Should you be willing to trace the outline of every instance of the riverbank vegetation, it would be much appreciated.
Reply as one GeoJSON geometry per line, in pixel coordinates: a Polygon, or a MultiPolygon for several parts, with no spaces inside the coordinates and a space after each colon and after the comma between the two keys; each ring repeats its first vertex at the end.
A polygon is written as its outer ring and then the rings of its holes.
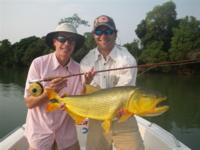
{"type": "MultiPolygon", "coordinates": [[[[149,12],[147,14],[145,18],[141,20],[136,29],[135,32],[139,39],[134,39],[133,42],[124,44],[124,45],[137,60],[139,65],[142,64],[147,64],[163,62],[186,60],[200,60],[200,20],[199,20],[192,16],[186,16],[182,18],[177,19],[176,6],[174,2],[170,1],[157,6],[156,6],[149,12]]],[[[7,39],[0,41],[0,68],[13,67],[21,67],[25,68],[29,66],[31,62],[34,58],[48,53],[54,50],[49,49],[45,43],[45,37],[40,37],[32,36],[20,40],[20,41],[13,44],[7,39]]],[[[193,64],[178,66],[156,67],[150,71],[163,72],[172,72],[184,74],[200,74],[200,66],[198,62],[193,64]]],[[[73,55],[73,58],[79,62],[89,50],[95,47],[95,43],[91,33],[87,31],[84,35],[86,39],[83,47],[73,55]]]]}

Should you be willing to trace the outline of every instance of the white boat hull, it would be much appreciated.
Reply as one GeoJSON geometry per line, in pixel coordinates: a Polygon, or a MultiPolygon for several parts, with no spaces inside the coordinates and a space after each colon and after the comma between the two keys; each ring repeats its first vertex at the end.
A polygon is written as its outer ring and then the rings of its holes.
{"type": "MultiPolygon", "coordinates": [[[[178,140],[170,133],[165,130],[159,126],[144,119],[140,117],[136,116],[136,117],[141,135],[143,139],[145,147],[145,150],[161,150],[159,149],[166,150],[190,150],[190,148],[189,148],[178,140]]],[[[9,135],[1,141],[0,146],[0,150],[27,150],[28,148],[28,144],[26,139],[24,136],[24,126],[22,126],[9,135]]],[[[81,146],[81,150],[85,150],[85,145],[87,133],[85,133],[87,129],[87,126],[81,125],[82,126],[77,126],[78,136],[79,141],[81,146]]]]}

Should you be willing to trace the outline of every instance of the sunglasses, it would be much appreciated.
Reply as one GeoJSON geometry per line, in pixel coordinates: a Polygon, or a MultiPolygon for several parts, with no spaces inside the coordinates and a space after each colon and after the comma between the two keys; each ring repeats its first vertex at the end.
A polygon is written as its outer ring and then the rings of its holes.
{"type": "Polygon", "coordinates": [[[59,35],[56,37],[56,41],[57,39],[60,43],[64,43],[63,44],[67,41],[70,43],[74,42],[75,40],[71,37],[67,37],[60,35],[59,35]]]}
{"type": "Polygon", "coordinates": [[[104,34],[105,35],[111,35],[115,32],[111,29],[109,29],[103,30],[98,29],[94,31],[94,34],[98,36],[100,36],[104,34]]]}

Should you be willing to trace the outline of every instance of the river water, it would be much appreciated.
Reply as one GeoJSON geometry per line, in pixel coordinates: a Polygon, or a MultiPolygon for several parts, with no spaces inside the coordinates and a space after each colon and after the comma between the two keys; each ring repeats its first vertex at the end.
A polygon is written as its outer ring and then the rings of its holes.
{"type": "MultiPolygon", "coordinates": [[[[170,110],[166,113],[158,117],[146,118],[151,121],[156,123],[168,131],[172,133],[175,137],[188,146],[193,150],[198,150],[200,147],[200,141],[199,143],[200,135],[200,95],[199,97],[200,89],[200,77],[193,77],[181,76],[165,74],[144,74],[138,77],[137,82],[138,86],[152,91],[158,92],[168,97],[168,102],[170,106],[170,110]]],[[[4,70],[0,70],[0,138],[2,138],[19,126],[25,122],[26,114],[27,109],[24,104],[23,95],[24,86],[26,75],[26,71],[15,69],[8,69],[4,70]]]]}

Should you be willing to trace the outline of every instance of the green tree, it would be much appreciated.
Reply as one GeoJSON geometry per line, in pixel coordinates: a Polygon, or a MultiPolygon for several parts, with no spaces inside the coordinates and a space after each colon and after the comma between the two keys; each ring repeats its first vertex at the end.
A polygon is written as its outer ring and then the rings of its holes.
{"type": "Polygon", "coordinates": [[[146,18],[143,20],[141,22],[137,27],[135,31],[138,37],[140,38],[143,49],[142,50],[143,55],[142,53],[140,60],[142,59],[142,61],[146,63],[151,62],[159,62],[159,61],[167,59],[167,53],[170,47],[170,42],[173,35],[172,28],[177,25],[176,18],[176,4],[171,1],[169,1],[160,6],[156,6],[152,11],[148,12],[146,18]]]}
{"type": "Polygon", "coordinates": [[[134,41],[133,42],[124,44],[124,45],[128,50],[136,59],[137,60],[140,55],[141,49],[140,51],[139,44],[139,40],[134,39],[134,41]]]}
{"type": "Polygon", "coordinates": [[[179,20],[179,24],[177,28],[174,28],[173,33],[174,31],[174,36],[172,37],[170,53],[170,57],[173,61],[174,60],[193,59],[200,58],[200,21],[196,19],[197,18],[191,16],[191,17],[186,16],[185,18],[179,20]]]}
{"type": "Polygon", "coordinates": [[[18,42],[14,43],[12,47],[13,47],[14,52],[14,56],[15,64],[18,66],[22,66],[23,64],[21,60],[22,56],[23,57],[26,50],[29,45],[37,39],[35,36],[32,36],[28,38],[25,38],[21,40],[18,42]]]}
{"type": "Polygon", "coordinates": [[[163,44],[163,42],[161,41],[155,41],[150,44],[148,46],[142,53],[140,56],[139,61],[142,62],[155,63],[164,61],[168,59],[168,55],[167,52],[166,52],[162,50],[163,44]]]}
{"type": "Polygon", "coordinates": [[[72,57],[77,61],[80,62],[80,61],[89,51],[89,50],[93,49],[96,45],[95,41],[94,40],[93,36],[91,32],[87,32],[84,34],[85,40],[83,47],[78,51],[75,52],[77,53],[74,53],[72,57]]]}
{"type": "Polygon", "coordinates": [[[0,61],[1,59],[0,63],[0,67],[8,67],[13,66],[14,63],[13,58],[13,51],[11,47],[11,42],[10,44],[9,40],[5,39],[6,40],[1,41],[0,48],[0,61]]]}
{"type": "Polygon", "coordinates": [[[59,24],[64,23],[64,22],[73,24],[75,28],[77,28],[81,25],[89,26],[88,21],[82,19],[77,15],[79,14],[73,14],[73,16],[72,17],[68,17],[60,20],[59,24]]]}
{"type": "Polygon", "coordinates": [[[45,43],[44,40],[43,40],[39,38],[38,39],[28,45],[28,47],[27,47],[23,56],[21,59],[22,64],[25,66],[29,66],[33,59],[42,55],[49,53],[49,49],[45,43]]]}
{"type": "Polygon", "coordinates": [[[16,43],[12,46],[14,50],[14,59],[17,66],[22,66],[20,67],[28,66],[34,58],[49,52],[49,50],[44,41],[44,40],[34,36],[30,36],[32,37],[25,38],[16,43]]]}

